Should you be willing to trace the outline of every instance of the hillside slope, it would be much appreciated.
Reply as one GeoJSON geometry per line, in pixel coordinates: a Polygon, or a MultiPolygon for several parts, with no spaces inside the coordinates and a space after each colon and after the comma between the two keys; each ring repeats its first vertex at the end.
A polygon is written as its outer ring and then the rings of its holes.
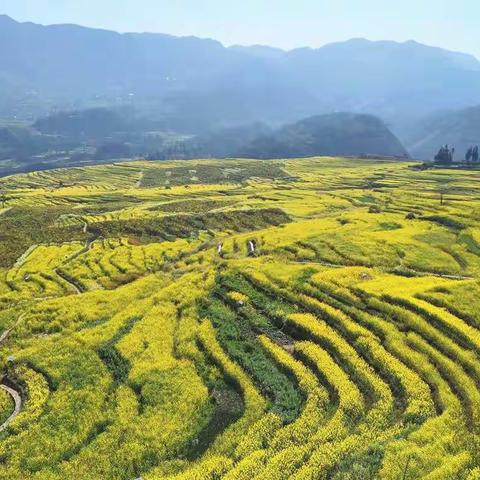
{"type": "Polygon", "coordinates": [[[456,157],[458,161],[464,159],[467,149],[473,145],[480,145],[480,106],[462,110],[452,111],[443,111],[414,123],[411,132],[405,137],[405,141],[414,158],[425,159],[431,160],[438,151],[439,147],[446,144],[455,146],[457,154],[456,157]]]}
{"type": "Polygon", "coordinates": [[[338,113],[312,117],[282,128],[273,134],[258,137],[239,151],[239,155],[254,158],[284,158],[307,157],[323,155],[328,156],[352,156],[371,155],[403,157],[408,158],[408,153],[398,140],[379,118],[369,115],[346,113],[338,113]]]}
{"type": "Polygon", "coordinates": [[[330,158],[268,161],[235,160],[223,161],[134,162],[37,172],[0,179],[0,381],[22,397],[21,412],[11,420],[16,404],[0,387],[0,478],[7,480],[133,480],[271,480],[388,480],[477,479],[480,467],[479,436],[480,414],[480,295],[480,184],[477,170],[418,170],[409,162],[330,158]]]}

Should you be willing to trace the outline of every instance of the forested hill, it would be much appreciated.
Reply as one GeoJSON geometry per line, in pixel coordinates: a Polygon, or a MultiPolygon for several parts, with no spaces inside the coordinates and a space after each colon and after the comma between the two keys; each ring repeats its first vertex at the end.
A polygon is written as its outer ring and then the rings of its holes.
{"type": "Polygon", "coordinates": [[[240,151],[238,155],[254,158],[286,158],[305,157],[318,155],[337,156],[350,156],[373,155],[399,157],[408,158],[408,153],[399,141],[379,118],[369,115],[345,113],[315,116],[284,127],[272,134],[258,137],[240,151]]]}

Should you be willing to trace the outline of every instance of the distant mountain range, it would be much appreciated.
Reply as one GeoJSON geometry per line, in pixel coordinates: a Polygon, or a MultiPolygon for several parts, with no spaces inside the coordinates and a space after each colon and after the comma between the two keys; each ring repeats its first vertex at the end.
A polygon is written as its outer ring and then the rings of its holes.
{"type": "Polygon", "coordinates": [[[262,46],[226,48],[216,41],[159,34],[123,34],[71,25],[42,26],[31,23],[19,23],[6,16],[0,16],[0,116],[35,119],[54,110],[70,110],[104,106],[128,105],[141,116],[157,122],[163,129],[186,133],[204,133],[213,129],[257,122],[278,126],[317,114],[346,111],[378,115],[400,131],[403,125],[440,110],[465,108],[480,103],[480,62],[472,56],[414,43],[375,42],[359,39],[333,44],[317,49],[306,48],[287,51],[262,46]]]}

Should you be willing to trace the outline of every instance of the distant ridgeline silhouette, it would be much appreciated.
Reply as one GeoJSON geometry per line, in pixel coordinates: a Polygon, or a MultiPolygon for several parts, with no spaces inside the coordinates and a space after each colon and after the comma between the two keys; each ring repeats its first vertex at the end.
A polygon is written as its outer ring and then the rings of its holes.
{"type": "Polygon", "coordinates": [[[30,23],[19,23],[5,15],[0,18],[0,116],[33,119],[47,114],[54,108],[65,110],[82,109],[93,106],[129,105],[139,114],[161,122],[171,131],[190,133],[204,133],[214,128],[261,122],[280,124],[292,123],[316,114],[337,111],[353,111],[378,115],[396,128],[402,125],[411,125],[413,119],[444,109],[461,108],[467,105],[480,104],[480,63],[472,56],[431,47],[414,42],[397,43],[388,41],[374,42],[358,39],[327,45],[318,49],[302,48],[287,52],[267,47],[226,47],[214,40],[156,34],[119,33],[70,25],[43,26],[30,23]]]}

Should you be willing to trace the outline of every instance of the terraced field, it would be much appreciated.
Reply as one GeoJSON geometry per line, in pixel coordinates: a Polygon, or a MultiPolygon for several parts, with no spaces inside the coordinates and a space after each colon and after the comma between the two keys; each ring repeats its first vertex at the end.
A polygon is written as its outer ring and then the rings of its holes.
{"type": "Polygon", "coordinates": [[[0,392],[0,479],[22,480],[105,479],[117,480],[320,479],[480,479],[480,171],[420,170],[407,163],[317,158],[276,162],[242,161],[136,162],[35,173],[0,179],[0,192],[6,200],[0,207],[0,343],[3,386],[0,392]],[[15,411],[15,400],[8,388],[21,396],[20,412],[15,411]]]}

